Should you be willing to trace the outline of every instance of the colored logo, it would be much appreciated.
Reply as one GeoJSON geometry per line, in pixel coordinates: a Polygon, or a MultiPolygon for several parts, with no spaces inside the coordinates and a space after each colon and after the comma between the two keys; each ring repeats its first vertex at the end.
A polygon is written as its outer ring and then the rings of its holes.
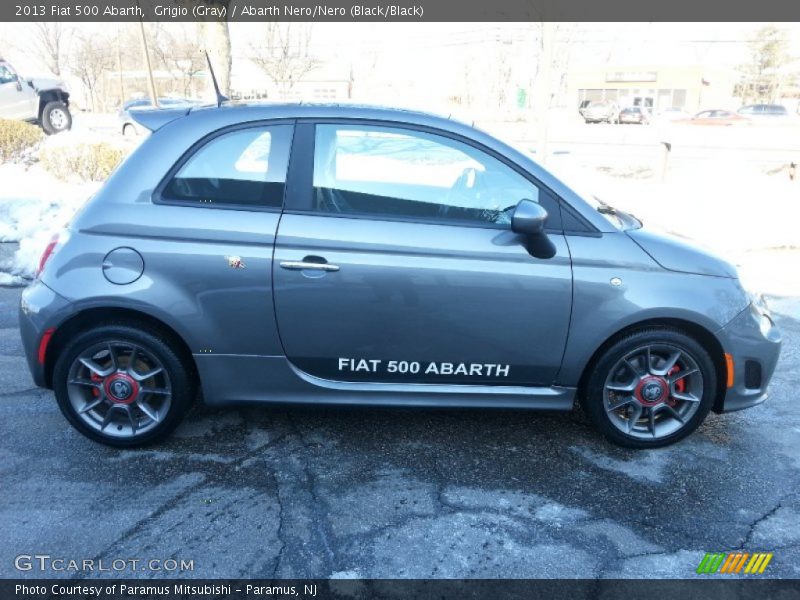
{"type": "Polygon", "coordinates": [[[226,256],[227,261],[229,267],[236,269],[241,269],[246,267],[241,257],[237,256],[226,256]]]}
{"type": "Polygon", "coordinates": [[[762,574],[773,557],[773,553],[706,553],[695,571],[699,574],[762,574]]]}

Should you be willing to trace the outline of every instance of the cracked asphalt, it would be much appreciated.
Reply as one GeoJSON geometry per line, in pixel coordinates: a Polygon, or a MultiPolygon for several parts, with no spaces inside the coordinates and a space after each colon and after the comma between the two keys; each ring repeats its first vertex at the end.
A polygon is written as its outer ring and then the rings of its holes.
{"type": "MultiPolygon", "coordinates": [[[[678,445],[655,451],[630,451],[611,446],[594,433],[580,415],[506,411],[274,408],[215,410],[198,406],[168,442],[145,450],[114,450],[93,443],[73,431],[59,413],[51,392],[32,387],[18,336],[16,310],[20,289],[0,289],[0,577],[75,577],[75,572],[18,572],[13,565],[16,555],[42,553],[65,559],[193,559],[192,577],[340,578],[691,577],[705,551],[774,551],[765,577],[800,577],[800,407],[796,390],[800,363],[800,304],[795,298],[774,302],[785,345],[768,401],[758,408],[723,416],[712,415],[697,433],[678,445]]],[[[122,571],[121,576],[158,577],[176,573],[122,571]]]]}

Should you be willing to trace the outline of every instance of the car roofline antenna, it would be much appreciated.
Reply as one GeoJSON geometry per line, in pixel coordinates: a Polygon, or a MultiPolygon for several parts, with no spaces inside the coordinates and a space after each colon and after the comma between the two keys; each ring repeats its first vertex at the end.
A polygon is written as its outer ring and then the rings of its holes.
{"type": "Polygon", "coordinates": [[[216,98],[218,108],[224,103],[230,99],[221,93],[219,85],[211,62],[210,57],[207,51],[205,51],[205,55],[214,87],[216,98]]]}

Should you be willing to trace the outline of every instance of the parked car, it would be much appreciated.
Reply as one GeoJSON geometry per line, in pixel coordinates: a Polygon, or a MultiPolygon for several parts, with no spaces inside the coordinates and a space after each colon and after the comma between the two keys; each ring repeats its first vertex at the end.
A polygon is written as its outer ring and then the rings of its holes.
{"type": "MultiPolygon", "coordinates": [[[[138,98],[126,102],[120,111],[118,117],[122,134],[127,136],[132,135],[138,135],[144,132],[137,124],[136,120],[132,117],[131,112],[139,110],[154,110],[151,98],[138,98]]],[[[200,105],[198,101],[182,98],[163,97],[158,100],[159,108],[189,108],[193,106],[200,105]]]]}
{"type": "Polygon", "coordinates": [[[48,134],[55,134],[71,129],[72,117],[69,108],[69,94],[64,83],[56,80],[43,78],[25,78],[19,75],[10,63],[0,58],[0,118],[5,119],[26,121],[38,124],[48,134]]]}
{"type": "Polygon", "coordinates": [[[598,123],[603,122],[610,123],[614,123],[618,122],[619,109],[618,105],[612,102],[592,102],[583,109],[583,116],[586,123],[598,123]]]}
{"type": "Polygon", "coordinates": [[[660,110],[656,113],[656,120],[669,122],[684,119],[691,118],[691,115],[681,108],[671,107],[673,108],[667,108],[660,110]]]}
{"type": "Polygon", "coordinates": [[[620,112],[618,119],[619,123],[624,124],[646,124],[650,122],[651,115],[645,108],[637,106],[623,108],[620,112]]]}
{"type": "Polygon", "coordinates": [[[729,126],[750,124],[752,122],[748,118],[727,110],[718,109],[701,111],[694,116],[688,119],[682,119],[674,121],[676,123],[696,125],[729,126]]]}
{"type": "Polygon", "coordinates": [[[22,294],[19,328],[35,384],[53,389],[66,420],[87,437],[116,447],[138,446],[162,439],[177,426],[201,389],[208,404],[285,403],[571,410],[578,399],[591,422],[614,443],[643,449],[672,443],[691,433],[709,413],[739,410],[763,402],[779,354],[780,335],[761,297],[744,289],[733,265],[675,237],[650,231],[637,218],[574,191],[521,152],[466,124],[417,112],[360,106],[310,105],[228,105],[210,108],[131,111],[140,126],[153,131],[44,251],[36,279],[22,294]]]}
{"type": "Polygon", "coordinates": [[[788,110],[783,105],[769,104],[754,104],[744,106],[737,110],[737,114],[750,118],[763,118],[772,119],[790,116],[788,110]]]}

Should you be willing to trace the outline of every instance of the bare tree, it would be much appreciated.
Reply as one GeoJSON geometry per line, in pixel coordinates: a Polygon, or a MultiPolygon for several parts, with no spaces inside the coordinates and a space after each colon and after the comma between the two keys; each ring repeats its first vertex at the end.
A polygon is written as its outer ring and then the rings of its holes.
{"type": "Polygon", "coordinates": [[[93,112],[105,104],[99,96],[99,88],[102,82],[105,72],[114,68],[114,58],[108,49],[111,45],[110,39],[96,35],[81,35],[77,39],[70,57],[70,70],[80,79],[87,91],[93,112]]]}
{"type": "Polygon", "coordinates": [[[301,80],[320,65],[320,61],[313,56],[310,50],[311,30],[310,26],[287,23],[270,22],[265,24],[262,44],[251,44],[251,60],[264,71],[267,75],[278,87],[282,93],[286,94],[301,80]]]}
{"type": "Polygon", "coordinates": [[[206,70],[207,66],[203,52],[203,43],[195,30],[188,29],[184,26],[175,24],[172,28],[155,30],[149,43],[157,65],[170,72],[179,83],[182,95],[186,97],[194,96],[194,83],[198,75],[206,70]]]}
{"type": "MultiPolygon", "coordinates": [[[[211,21],[199,23],[200,33],[204,41],[204,48],[209,54],[222,95],[230,97],[232,60],[231,51],[230,33],[227,21],[211,21]]],[[[212,82],[210,77],[208,83],[210,94],[212,89],[212,82]]]]}
{"type": "Polygon", "coordinates": [[[755,37],[750,43],[750,60],[739,67],[741,78],[736,90],[736,95],[740,97],[745,104],[754,101],[773,103],[777,100],[781,89],[786,82],[787,76],[786,71],[791,61],[787,51],[786,32],[773,25],[767,25],[757,31],[755,37]]]}
{"type": "Polygon", "coordinates": [[[68,41],[71,35],[71,29],[63,23],[57,22],[36,22],[31,25],[33,32],[29,46],[31,52],[56,76],[61,77],[66,58],[68,41]]]}
{"type": "MultiPolygon", "coordinates": [[[[229,24],[226,19],[229,14],[230,0],[203,0],[203,4],[210,8],[220,11],[225,8],[225,18],[220,18],[209,13],[205,20],[197,23],[197,35],[202,50],[208,52],[221,93],[226,96],[230,97],[232,60],[229,24]]],[[[188,0],[174,0],[174,3],[188,7],[190,11],[195,2],[188,0]]],[[[210,96],[213,94],[212,81],[208,78],[206,93],[210,96]]]]}
{"type": "Polygon", "coordinates": [[[512,79],[513,71],[513,64],[512,60],[513,52],[513,41],[510,39],[503,39],[499,34],[495,40],[493,53],[495,65],[492,83],[491,83],[494,93],[494,99],[498,107],[505,109],[507,108],[508,94],[512,79]]]}

